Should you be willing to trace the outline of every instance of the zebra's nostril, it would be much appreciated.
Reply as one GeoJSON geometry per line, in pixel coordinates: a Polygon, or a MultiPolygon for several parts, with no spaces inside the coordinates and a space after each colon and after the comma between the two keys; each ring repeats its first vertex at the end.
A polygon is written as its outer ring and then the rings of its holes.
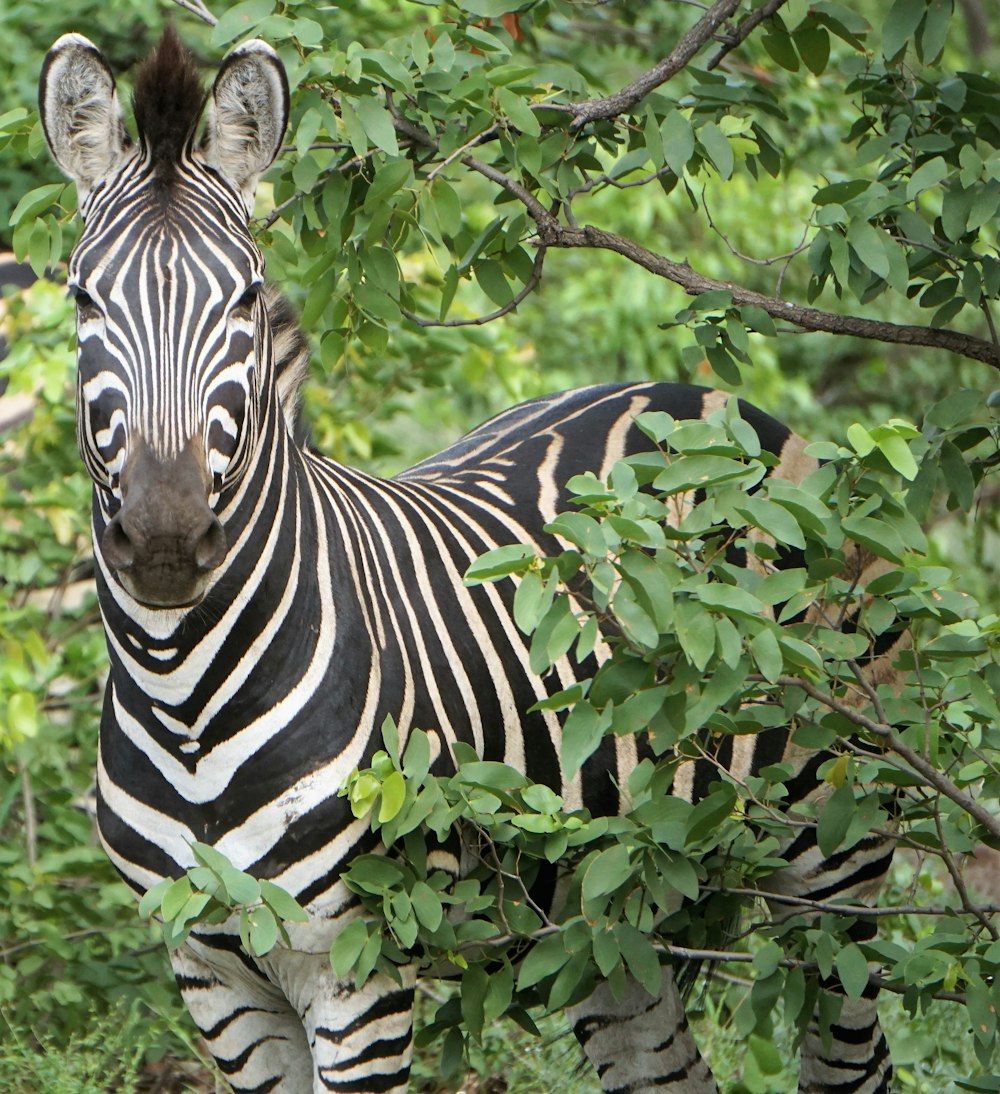
{"type": "Polygon", "coordinates": [[[111,520],[106,528],[101,540],[101,552],[108,565],[115,570],[128,570],[134,565],[135,555],[133,543],[122,525],[120,513],[111,520]]]}
{"type": "Polygon", "coordinates": [[[224,560],[226,552],[226,541],[224,531],[218,519],[213,514],[209,525],[198,541],[195,550],[194,559],[199,571],[206,572],[216,569],[224,560]]]}

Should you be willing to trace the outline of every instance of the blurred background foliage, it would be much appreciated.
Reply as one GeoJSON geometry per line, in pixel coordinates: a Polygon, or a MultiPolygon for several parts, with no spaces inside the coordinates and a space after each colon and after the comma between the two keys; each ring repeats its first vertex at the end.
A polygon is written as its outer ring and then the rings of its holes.
{"type": "MultiPolygon", "coordinates": [[[[750,333],[743,352],[717,354],[729,314],[725,300],[698,312],[683,289],[606,250],[548,248],[541,283],[514,309],[510,302],[532,277],[534,224],[512,197],[462,161],[468,154],[516,173],[547,208],[573,210],[564,223],[597,225],[717,280],[834,312],[965,331],[990,340],[989,299],[997,298],[998,118],[996,71],[1000,58],[1000,16],[988,1],[847,0],[839,5],[791,0],[708,74],[712,46],[621,123],[598,119],[578,140],[547,102],[575,102],[614,92],[669,53],[700,12],[687,3],[484,0],[327,5],[259,0],[213,6],[217,27],[171,3],[10,0],[0,11],[5,56],[0,86],[0,242],[52,276],[2,302],[7,355],[0,368],[0,1088],[18,1094],[41,1091],[212,1089],[158,945],[96,843],[89,806],[105,651],[90,580],[89,483],[76,456],[71,308],[59,279],[77,230],[73,195],[47,157],[34,106],[40,60],[56,36],[73,29],[95,39],[128,89],[131,72],[171,19],[209,72],[232,41],[256,33],[279,47],[295,87],[287,151],[259,192],[258,225],[270,274],[299,306],[316,352],[303,406],[314,444],[336,457],[387,475],[415,462],[510,403],[559,388],[618,379],[674,379],[731,386],[808,437],[842,439],[848,424],[910,419],[958,387],[990,394],[997,386],[995,367],[939,350],[780,328],[778,336],[750,333]],[[393,123],[396,104],[439,143],[431,150],[393,123]],[[901,220],[894,186],[922,216],[901,220]],[[898,243],[922,231],[933,230],[922,249],[898,243]],[[407,314],[469,325],[420,326],[407,314]],[[510,307],[494,323],[470,321],[510,307]]],[[[987,476],[962,506],[931,511],[931,552],[949,563],[985,607],[997,611],[998,533],[996,480],[987,476]]],[[[901,1090],[938,1091],[976,1070],[963,1018],[948,1010],[912,1020],[893,999],[886,1004],[901,1090]]],[[[465,1090],[569,1091],[576,1051],[567,1041],[511,1051],[507,1033],[491,1032],[465,1090]]],[[[752,1092],[790,1090],[787,1057],[728,1037],[726,1003],[706,998],[702,1035],[727,1090],[752,1092]]],[[[906,861],[893,879],[895,896],[944,900],[940,877],[906,861]]],[[[927,926],[915,916],[896,922],[891,937],[911,943],[927,926]]],[[[416,1089],[436,1090],[434,1060],[418,1063],[416,1089]]]]}

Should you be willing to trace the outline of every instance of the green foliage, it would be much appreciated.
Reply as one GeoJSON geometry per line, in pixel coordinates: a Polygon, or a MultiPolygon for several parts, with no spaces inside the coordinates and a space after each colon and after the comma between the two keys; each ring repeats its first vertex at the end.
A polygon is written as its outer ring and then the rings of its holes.
{"type": "MultiPolygon", "coordinates": [[[[656,473],[665,498],[696,473],[717,486],[668,539],[643,466],[620,469],[609,484],[576,483],[584,507],[559,519],[568,553],[539,561],[514,548],[476,573],[518,575],[517,622],[534,632],[534,663],[598,645],[597,615],[620,620],[607,669],[568,695],[567,766],[579,764],[604,732],[657,727],[661,761],[635,774],[639,798],[664,784],[672,737],[689,749],[702,732],[742,733],[794,714],[810,747],[856,727],[799,687],[778,694],[787,675],[842,695],[859,641],[830,627],[807,633],[794,608],[849,595],[831,574],[841,527],[891,566],[860,615],[864,637],[910,622],[918,651],[905,666],[921,687],[882,701],[903,742],[993,808],[997,678],[983,666],[996,642],[997,522],[986,394],[996,382],[979,364],[915,346],[833,337],[845,315],[990,338],[1000,281],[995,223],[998,203],[996,54],[970,56],[949,3],[788,2],[717,63],[718,40],[622,114],[573,123],[575,105],[616,91],[671,52],[699,14],[690,5],[454,2],[342,6],[252,0],[216,10],[215,29],[177,10],[183,36],[205,61],[252,33],[274,41],[292,73],[293,99],[288,149],[262,189],[258,225],[270,273],[298,302],[317,349],[306,405],[317,446],[377,470],[405,466],[495,410],[540,392],[615,378],[720,379],[813,437],[847,437],[821,451],[832,469],[795,488],[747,492],[762,463],[733,417],[718,452],[671,432],[684,455],[656,473]],[[760,553],[767,538],[806,544],[807,564],[767,577],[733,568],[710,549],[735,535],[760,553]],[[671,280],[569,231],[591,224],[675,261],[671,280]],[[791,339],[786,301],[823,309],[822,333],[791,339]],[[573,566],[584,566],[601,601],[587,610],[564,595],[573,566]],[[515,186],[553,213],[560,227],[540,254],[542,227],[515,186]],[[951,590],[949,569],[971,597],[951,590]]],[[[81,803],[91,782],[104,654],[89,582],[88,484],[75,453],[69,308],[57,286],[40,285],[3,320],[12,354],[0,366],[0,388],[34,399],[33,420],[0,438],[0,855],[12,889],[0,912],[0,1002],[22,1068],[40,1038],[50,1056],[120,1002],[137,999],[163,1016],[155,1046],[180,1029],[166,963],[95,844],[81,803]]],[[[686,872],[674,846],[699,818],[660,816],[656,847],[640,838],[648,819],[615,820],[606,832],[500,771],[464,771],[440,784],[407,766],[391,746],[349,785],[352,804],[409,850],[429,817],[481,833],[484,860],[464,890],[410,862],[390,878],[388,903],[362,862],[357,885],[371,917],[338,945],[340,967],[390,967],[408,938],[437,939],[463,970],[463,994],[431,1019],[427,1040],[448,1029],[446,1063],[488,1051],[505,993],[551,1003],[583,982],[585,963],[650,972],[642,901],[629,898],[649,873],[653,901],[706,893],[710,865],[751,886],[768,871],[767,846],[747,839],[742,813],[781,802],[781,771],[749,789],[721,782],[692,837],[700,862],[686,872]],[[497,860],[532,874],[565,841],[567,869],[593,864],[576,898],[614,924],[601,935],[579,925],[535,960],[533,985],[505,974],[484,994],[477,956],[532,923],[530,905],[507,890],[505,923],[477,904],[495,894],[497,860]],[[464,1045],[458,1024],[482,1031],[484,1048],[464,1045]]],[[[90,34],[125,78],[159,33],[164,13],[145,3],[56,5],[25,0],[0,12],[10,64],[0,73],[0,208],[9,241],[38,270],[67,254],[78,233],[73,194],[48,162],[33,107],[39,62],[50,42],[69,29],[90,34]]],[[[984,1059],[991,1036],[994,958],[988,931],[969,942],[967,909],[953,920],[900,916],[866,956],[886,962],[915,1018],[902,1032],[901,1089],[942,1090],[946,1074],[971,1075],[970,1061],[927,1064],[926,1043],[955,1044],[966,1027],[927,998],[935,986],[964,995],[987,1029],[976,1041],[984,1059]]],[[[788,1089],[785,1072],[772,1073],[769,1000],[801,990],[792,970],[770,969],[773,942],[860,979],[858,955],[833,922],[809,931],[794,920],[763,934],[752,985],[706,1001],[722,1056],[750,1056],[733,1089],[788,1089]]],[[[826,774],[835,793],[817,818],[825,847],[847,847],[877,816],[871,781],[906,782],[907,843],[953,859],[984,836],[961,808],[879,759],[840,758],[826,774]]],[[[251,948],[279,937],[280,906],[230,890],[206,862],[171,921],[176,938],[198,915],[242,907],[251,948]]],[[[669,918],[670,937],[701,945],[723,920],[685,923],[669,918]]],[[[754,5],[744,2],[722,34],[730,36],[754,5]]],[[[53,1085],[51,1070],[26,1089],[53,1085]]]]}
{"type": "MultiPolygon", "coordinates": [[[[361,985],[375,969],[390,974],[417,952],[429,970],[461,968],[461,999],[448,1001],[419,1036],[421,1044],[445,1033],[444,1058],[457,1073],[463,1062],[462,1038],[478,1039],[503,1012],[527,1026],[530,1011],[553,1012],[586,995],[600,976],[620,990],[627,972],[655,993],[663,953],[748,962],[754,978],[731,1019],[764,1077],[783,1067],[769,1051],[776,1007],[802,1036],[820,992],[817,979],[836,973],[849,999],[861,997],[875,961],[912,1014],[931,1006],[935,993],[961,989],[980,1065],[988,1070],[996,1047],[993,986],[1000,951],[973,908],[944,913],[909,946],[885,937],[859,946],[847,934],[858,913],[804,904],[758,924],[750,952],[729,952],[734,909],[780,868],[779,841],[795,834],[782,808],[792,770],[782,763],[736,779],[720,764],[718,780],[695,805],[669,793],[684,759],[712,758],[722,741],[790,724],[801,747],[829,749],[825,795],[796,804],[794,824],[816,824],[818,846],[827,857],[854,846],[872,831],[900,827],[902,842],[949,856],[999,834],[965,806],[964,789],[994,818],[1000,787],[993,758],[999,745],[1000,619],[977,608],[942,567],[927,565],[926,544],[910,505],[923,506],[920,478],[940,475],[940,449],[968,426],[939,429],[926,438],[902,421],[852,433],[856,450],[820,445],[829,461],[797,484],[766,476],[768,458],[732,403],[704,421],[679,423],[662,413],[642,415],[638,423],[661,447],[661,453],[627,458],[613,468],[606,484],[589,474],[569,482],[579,506],[548,525],[567,549],[543,559],[520,547],[499,548],[471,567],[469,581],[520,579],[514,603],[519,626],[532,636],[531,663],[543,672],[572,650],[583,661],[605,633],[609,650],[592,677],[538,705],[570,711],[564,728],[563,767],[570,777],[607,734],[647,736],[659,760],[643,760],[630,775],[623,815],[593,818],[505,764],[481,761],[468,746],[455,745],[456,773],[430,777],[428,737],[413,730],[402,753],[391,721],[382,727],[387,747],[341,791],[390,852],[357,857],[343,877],[371,917],[346,926],[330,950],[334,970],[361,985]],[[902,688],[865,680],[862,665],[879,640],[909,631],[902,688]],[[473,864],[459,879],[427,866],[428,850],[457,830],[473,864]],[[565,880],[565,902],[550,912],[534,903],[530,892],[541,868],[556,862],[565,880]],[[884,563],[865,578],[851,566],[851,539],[884,563]],[[751,554],[755,565],[733,565],[732,548],[751,554]],[[791,551],[798,565],[772,566],[781,551],[791,551]]],[[[930,421],[949,422],[960,396],[931,408],[930,421]]],[[[820,1005],[826,1022],[836,1020],[835,1007],[820,1005]]]]}
{"type": "Polygon", "coordinates": [[[288,892],[269,880],[256,878],[236,868],[221,851],[197,841],[192,844],[192,852],[197,864],[179,878],[165,878],[147,890],[139,904],[139,915],[147,918],[156,913],[163,921],[164,940],[169,950],[176,950],[185,940],[197,923],[218,924],[238,915],[241,941],[247,952],[255,956],[264,956],[277,944],[280,935],[286,946],[290,944],[284,922],[306,922],[308,917],[304,910],[288,892]]]}

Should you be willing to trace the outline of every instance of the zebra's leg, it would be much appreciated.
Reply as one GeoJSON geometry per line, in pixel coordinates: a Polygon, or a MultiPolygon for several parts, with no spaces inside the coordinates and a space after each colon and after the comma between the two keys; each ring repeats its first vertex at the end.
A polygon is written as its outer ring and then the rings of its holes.
{"type": "Polygon", "coordinates": [[[412,1054],[413,1001],[416,978],[414,966],[399,968],[401,984],[383,974],[373,974],[359,990],[351,981],[338,980],[330,965],[328,954],[284,954],[280,981],[289,999],[301,1012],[312,1051],[315,1093],[343,1091],[352,1094],[403,1094],[407,1090],[412,1054]]]}
{"type": "Polygon", "coordinates": [[[607,983],[600,984],[586,1000],[567,1009],[573,1031],[598,1074],[604,1091],[616,1094],[649,1094],[667,1092],[675,1094],[717,1094],[717,1086],[696,1044],[670,966],[663,966],[660,996],[652,997],[630,976],[623,999],[618,1002],[607,983]]]}
{"type": "MultiPolygon", "coordinates": [[[[840,998],[840,1012],[824,1039],[815,1013],[801,1047],[799,1094],[889,1094],[892,1081],[892,1067],[888,1045],[877,1015],[878,987],[869,982],[859,999],[849,999],[836,975],[823,980],[821,986],[826,993],[840,998]]],[[[805,827],[782,854],[789,864],[770,879],[769,890],[776,895],[871,906],[874,902],[891,864],[894,842],[890,837],[871,834],[848,850],[824,858],[816,845],[814,826],[805,827]]],[[[877,935],[874,919],[858,919],[849,930],[851,940],[862,944],[877,935]]],[[[768,902],[772,914],[780,918],[802,909],[774,899],[768,902]]]]}
{"type": "Polygon", "coordinates": [[[232,953],[221,953],[219,962],[199,945],[208,961],[186,943],[171,955],[171,962],[186,1005],[222,1072],[238,1094],[311,1094],[313,1087],[312,1057],[306,1033],[300,1018],[278,989],[247,969],[232,953]],[[222,966],[232,963],[234,976],[222,971],[222,966]]]}

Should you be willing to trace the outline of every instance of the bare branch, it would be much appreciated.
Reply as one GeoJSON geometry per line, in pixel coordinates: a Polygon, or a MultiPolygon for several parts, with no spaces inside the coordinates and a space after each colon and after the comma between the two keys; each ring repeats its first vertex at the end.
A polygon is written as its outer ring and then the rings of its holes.
{"type": "MultiPolygon", "coordinates": [[[[952,907],[911,905],[907,906],[877,907],[812,900],[805,897],[771,892],[760,889],[733,887],[714,887],[704,886],[703,891],[730,894],[740,896],[760,898],[768,902],[816,911],[863,918],[879,918],[909,915],[937,916],[954,915],[957,910],[952,907]]],[[[1000,905],[988,904],[961,909],[970,914],[994,914],[1000,911],[1000,905]]]]}
{"type": "Polygon", "coordinates": [[[618,253],[645,269],[678,285],[691,295],[720,290],[732,293],[734,305],[756,305],[773,317],[804,329],[904,345],[919,345],[941,349],[1000,368],[1000,346],[975,336],[959,332],[835,314],[754,292],[733,284],[706,277],[693,270],[690,265],[671,261],[624,237],[590,226],[574,229],[562,228],[546,214],[548,223],[543,227],[540,223],[540,237],[547,246],[574,248],[598,247],[618,253]]]}
{"type": "Polygon", "coordinates": [[[209,24],[214,26],[218,23],[218,19],[212,14],[201,0],[173,0],[178,6],[202,19],[209,24]]]}

